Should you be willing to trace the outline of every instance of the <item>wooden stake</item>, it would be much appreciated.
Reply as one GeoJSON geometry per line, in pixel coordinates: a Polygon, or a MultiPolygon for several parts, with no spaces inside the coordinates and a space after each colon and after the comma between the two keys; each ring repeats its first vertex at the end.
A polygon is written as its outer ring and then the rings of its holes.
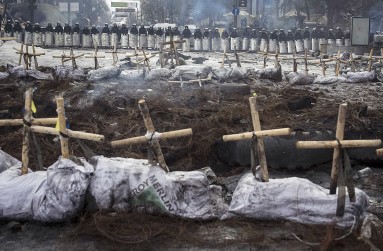
{"type": "MultiPolygon", "coordinates": [[[[334,141],[298,141],[296,145],[298,149],[312,149],[331,148],[337,148],[339,144],[337,140],[332,140],[334,141]]],[[[379,138],[374,140],[339,140],[340,144],[345,148],[350,148],[369,147],[379,147],[382,142],[379,138]]]]}
{"type": "MultiPolygon", "coordinates": [[[[149,112],[148,108],[144,99],[141,99],[138,103],[139,108],[143,117],[148,133],[155,133],[155,131],[149,112]]],[[[154,140],[152,143],[153,150],[156,156],[158,162],[161,168],[167,172],[169,172],[169,170],[165,162],[165,160],[160,146],[158,141],[154,140]]],[[[151,164],[157,164],[153,160],[151,164]]]]}
{"type": "Polygon", "coordinates": [[[305,56],[304,60],[305,68],[305,73],[308,74],[308,66],[307,53],[307,49],[305,49],[305,56]]]}
{"type": "Polygon", "coordinates": [[[336,76],[339,76],[340,70],[340,52],[339,50],[337,55],[336,62],[335,72],[336,76]]]}
{"type": "Polygon", "coordinates": [[[383,148],[379,149],[377,149],[376,152],[378,157],[383,157],[383,148]]]}
{"type": "Polygon", "coordinates": [[[277,136],[285,136],[290,134],[291,133],[291,129],[289,128],[280,128],[282,129],[265,130],[250,132],[242,133],[238,134],[226,135],[223,136],[223,141],[227,142],[228,141],[235,141],[242,140],[251,139],[254,135],[258,137],[277,136]]]}
{"type": "MultiPolygon", "coordinates": [[[[264,143],[262,135],[261,137],[257,137],[257,142],[258,156],[259,158],[262,175],[262,179],[266,182],[270,181],[269,180],[269,177],[266,158],[264,147],[264,143]]],[[[257,104],[256,97],[250,97],[249,99],[253,126],[254,132],[261,131],[261,129],[260,121],[259,117],[257,104]]]]}
{"type": "Polygon", "coordinates": [[[373,52],[374,50],[375,49],[371,48],[369,58],[368,71],[371,71],[372,69],[373,52]]]}
{"type": "Polygon", "coordinates": [[[57,99],[56,97],[57,109],[58,117],[60,136],[60,140],[62,157],[65,158],[69,158],[69,154],[68,137],[69,137],[66,133],[66,122],[65,115],[64,100],[62,97],[58,97],[57,99]]]}
{"type": "Polygon", "coordinates": [[[323,59],[323,58],[321,58],[322,73],[323,76],[326,76],[326,72],[325,74],[326,71],[326,67],[325,62],[323,59]]]}
{"type": "Polygon", "coordinates": [[[26,91],[25,96],[25,100],[24,111],[25,109],[24,118],[23,134],[22,153],[22,162],[21,175],[27,174],[28,173],[29,161],[29,153],[30,147],[29,143],[30,139],[30,126],[32,114],[31,112],[32,96],[32,88],[30,88],[26,91]]]}
{"type": "MultiPolygon", "coordinates": [[[[339,146],[335,146],[337,147],[334,147],[333,158],[331,175],[330,190],[330,194],[336,194],[337,183],[338,177],[338,169],[340,150],[341,150],[339,146]]],[[[336,139],[340,141],[344,139],[344,132],[346,116],[347,109],[347,105],[348,104],[344,103],[339,106],[339,108],[336,133],[336,139]]]]}
{"type": "MultiPolygon", "coordinates": [[[[57,122],[57,118],[40,118],[34,119],[36,118],[31,118],[31,124],[34,125],[55,125],[57,122]]],[[[3,119],[5,120],[0,120],[0,126],[14,126],[23,125],[23,119],[3,119]]]]}

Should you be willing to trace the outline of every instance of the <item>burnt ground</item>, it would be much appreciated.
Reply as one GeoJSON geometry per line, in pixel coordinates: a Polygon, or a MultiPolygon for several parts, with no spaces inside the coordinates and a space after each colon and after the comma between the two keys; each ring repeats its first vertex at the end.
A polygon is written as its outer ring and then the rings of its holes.
{"type": "MultiPolygon", "coordinates": [[[[250,131],[252,127],[248,99],[251,94],[242,96],[223,96],[219,94],[219,83],[209,83],[202,88],[191,86],[183,88],[160,81],[148,83],[107,81],[98,83],[62,81],[40,81],[25,79],[10,79],[0,82],[0,118],[22,118],[24,91],[29,87],[35,87],[33,99],[37,107],[36,118],[56,117],[55,96],[62,95],[65,99],[66,113],[71,129],[106,135],[106,143],[83,142],[96,154],[111,157],[123,157],[146,158],[147,146],[141,145],[112,149],[108,141],[143,135],[147,132],[137,105],[138,100],[145,97],[156,130],[160,132],[188,128],[193,128],[193,137],[162,141],[161,145],[170,170],[194,170],[209,165],[219,176],[229,176],[241,173],[245,168],[228,167],[216,157],[215,145],[222,135],[250,131]]],[[[160,243],[163,249],[197,249],[201,248],[275,250],[306,250],[317,250],[318,246],[311,246],[298,241],[291,235],[293,231],[307,242],[320,242],[326,234],[326,226],[307,226],[285,222],[255,222],[247,220],[224,222],[198,222],[155,216],[137,216],[130,214],[124,216],[102,215],[84,216],[73,223],[51,225],[24,223],[20,232],[14,233],[2,222],[0,237],[10,247],[20,249],[24,243],[26,250],[108,249],[112,250],[129,249],[156,249],[160,243]]],[[[346,127],[346,131],[358,132],[373,138],[380,138],[383,125],[383,104],[378,101],[382,98],[381,83],[372,83],[317,86],[291,86],[284,82],[275,83],[267,80],[248,79],[240,82],[250,85],[252,92],[256,92],[259,101],[262,129],[289,127],[295,130],[335,130],[339,103],[345,102],[349,104],[346,127]]],[[[0,128],[0,149],[21,160],[22,127],[5,128],[0,128]]],[[[41,148],[43,163],[46,168],[55,162],[60,154],[60,145],[55,136],[36,135],[37,145],[41,148]]],[[[333,245],[333,250],[369,250],[368,246],[357,239],[357,229],[353,234],[333,245]]],[[[369,182],[359,182],[359,186],[380,195],[383,190],[382,175],[379,170],[369,182]]],[[[71,155],[86,157],[89,152],[84,152],[77,140],[70,140],[71,155]]],[[[38,170],[36,154],[32,148],[30,164],[32,169],[38,170]]],[[[380,200],[375,211],[382,220],[382,204],[380,200]]],[[[322,171],[329,174],[329,166],[309,172],[322,171]]],[[[364,167],[366,163],[355,163],[357,169],[364,167]]],[[[301,176],[297,172],[286,175],[301,176]]],[[[301,175],[306,177],[308,172],[302,171],[301,175]]],[[[9,249],[2,245],[1,249],[9,249]]]]}

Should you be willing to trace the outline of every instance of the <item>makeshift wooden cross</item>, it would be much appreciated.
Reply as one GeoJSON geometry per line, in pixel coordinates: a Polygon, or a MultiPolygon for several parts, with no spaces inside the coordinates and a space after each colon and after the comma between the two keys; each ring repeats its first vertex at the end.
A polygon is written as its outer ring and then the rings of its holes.
{"type": "MultiPolygon", "coordinates": [[[[164,53],[166,53],[166,61],[170,59],[171,59],[171,63],[173,64],[173,60],[175,60],[177,66],[180,65],[179,57],[178,55],[177,48],[177,44],[181,44],[186,42],[186,40],[178,41],[173,41],[175,40],[161,43],[161,48],[160,52],[162,55],[161,59],[164,60],[164,53]],[[170,48],[168,49],[163,49],[164,46],[169,45],[170,43],[170,48]]],[[[164,63],[161,63],[161,67],[163,67],[164,63]]]]}
{"type": "Polygon", "coordinates": [[[96,46],[95,45],[94,54],[90,56],[85,56],[85,58],[93,58],[94,60],[95,65],[95,69],[97,69],[101,66],[99,66],[98,58],[105,58],[105,56],[99,56],[98,53],[98,47],[96,46]]]}
{"type": "Polygon", "coordinates": [[[34,59],[35,69],[39,68],[38,67],[37,57],[40,56],[45,55],[45,53],[36,53],[35,49],[35,45],[32,45],[32,53],[29,53],[28,45],[25,45],[25,53],[24,50],[24,44],[21,44],[21,49],[14,48],[12,48],[16,50],[16,54],[19,54],[20,56],[19,61],[19,65],[21,65],[21,60],[23,57],[24,61],[24,66],[27,71],[31,66],[31,61],[32,57],[34,59]]]}
{"type": "Polygon", "coordinates": [[[144,63],[144,67],[146,66],[149,72],[151,70],[149,61],[151,57],[152,58],[156,55],[150,55],[148,56],[144,50],[142,50],[144,58],[144,59],[141,60],[137,62],[137,66],[138,65],[143,62],[144,63]]]}
{"type": "Polygon", "coordinates": [[[352,200],[353,193],[352,176],[351,178],[344,175],[345,170],[343,170],[343,163],[340,157],[343,149],[355,147],[379,147],[382,143],[381,139],[369,140],[344,140],[344,130],[346,119],[347,104],[341,104],[339,107],[339,111],[336,131],[335,140],[327,141],[298,141],[296,145],[298,149],[321,148],[334,148],[333,158],[331,172],[330,190],[330,194],[335,194],[337,186],[339,185],[338,204],[337,216],[343,215],[344,211],[345,187],[344,189],[346,183],[349,188],[350,200],[352,200]]]}
{"type": "Polygon", "coordinates": [[[41,118],[37,119],[33,118],[32,113],[32,88],[29,88],[25,94],[24,115],[23,119],[8,119],[0,120],[0,126],[23,126],[23,132],[22,155],[22,174],[26,174],[28,172],[29,158],[29,141],[30,137],[31,127],[38,125],[53,125],[57,123],[57,118],[41,118]]]}
{"type": "Polygon", "coordinates": [[[64,65],[64,63],[68,61],[72,61],[72,68],[75,69],[77,68],[76,59],[80,57],[84,56],[84,54],[77,55],[75,56],[72,48],[70,48],[70,54],[68,55],[66,55],[64,51],[61,56],[53,56],[53,58],[60,58],[61,60],[62,65],[64,65]]]}
{"type": "Polygon", "coordinates": [[[379,61],[381,62],[383,58],[383,49],[381,49],[381,56],[373,56],[374,49],[373,47],[370,51],[370,53],[368,57],[365,56],[361,58],[367,60],[368,62],[368,71],[371,71],[372,69],[373,60],[374,61],[379,61]]]}
{"type": "Polygon", "coordinates": [[[65,114],[64,105],[64,101],[62,97],[56,98],[57,106],[58,118],[50,118],[34,119],[32,116],[32,90],[31,88],[26,91],[25,98],[25,111],[23,119],[7,120],[0,120],[0,126],[10,126],[23,125],[23,133],[22,156],[22,165],[21,174],[25,174],[28,173],[29,159],[29,149],[30,151],[29,143],[30,133],[33,132],[53,135],[60,136],[61,150],[63,158],[69,158],[68,138],[74,138],[100,142],[104,141],[104,136],[102,135],[88,133],[76,131],[71,130],[66,128],[65,114]],[[58,129],[51,127],[41,126],[44,125],[53,125],[57,123],[58,122],[59,127],[58,129]]]}
{"type": "MultiPolygon", "coordinates": [[[[291,132],[290,128],[286,128],[269,130],[262,130],[261,128],[259,115],[258,111],[257,100],[257,96],[249,98],[253,127],[254,131],[250,132],[243,133],[230,135],[223,135],[223,141],[235,141],[255,138],[256,136],[258,157],[261,169],[262,175],[262,181],[269,182],[269,177],[265,152],[263,138],[267,136],[276,136],[289,135],[291,132]]],[[[255,169],[252,169],[253,173],[255,174],[255,169]]],[[[253,158],[253,153],[252,156],[253,158]]]]}
{"type": "Polygon", "coordinates": [[[268,57],[267,57],[268,55],[273,56],[274,56],[275,60],[274,61],[274,67],[277,68],[279,67],[279,54],[277,51],[275,54],[271,53],[268,53],[265,49],[265,52],[263,53],[258,53],[256,54],[260,54],[264,56],[263,61],[264,61],[263,64],[263,68],[266,68],[266,65],[268,57]]]}
{"type": "Polygon", "coordinates": [[[126,52],[118,52],[118,47],[117,49],[116,45],[113,45],[113,50],[110,52],[109,51],[104,53],[110,53],[111,53],[113,58],[113,66],[117,66],[116,65],[118,61],[118,53],[123,54],[126,52]]]}
{"type": "Polygon", "coordinates": [[[182,137],[188,136],[192,135],[192,130],[191,128],[180,130],[160,133],[156,132],[150,116],[148,108],[144,99],[141,99],[138,103],[139,108],[143,117],[147,131],[146,135],[137,137],[120,140],[112,141],[111,144],[112,147],[118,147],[137,144],[145,143],[149,142],[149,146],[153,152],[153,154],[156,159],[156,161],[153,157],[152,161],[149,157],[149,163],[153,165],[159,164],[161,168],[167,172],[170,172],[167,166],[158,140],[162,139],[166,139],[182,137]]]}
{"type": "Polygon", "coordinates": [[[226,59],[229,66],[230,67],[231,67],[231,63],[227,55],[226,48],[225,49],[222,55],[221,69],[222,68],[224,67],[225,59],[226,59]]]}

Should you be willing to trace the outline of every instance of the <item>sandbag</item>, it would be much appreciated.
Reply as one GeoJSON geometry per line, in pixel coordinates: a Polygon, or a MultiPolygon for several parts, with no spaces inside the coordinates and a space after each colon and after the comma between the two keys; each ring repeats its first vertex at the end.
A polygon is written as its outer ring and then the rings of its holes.
{"type": "Polygon", "coordinates": [[[135,80],[144,79],[144,69],[139,69],[137,70],[123,70],[118,77],[119,80],[126,80],[124,81],[135,80]]]}
{"type": "Polygon", "coordinates": [[[362,72],[346,72],[348,73],[342,76],[347,78],[345,82],[350,83],[361,83],[370,82],[376,80],[376,74],[374,71],[368,72],[370,71],[366,71],[362,72]]]}
{"type": "Polygon", "coordinates": [[[210,219],[219,218],[223,213],[226,207],[223,202],[220,196],[222,191],[220,187],[209,185],[209,181],[204,173],[199,171],[183,172],[173,172],[167,173],[158,166],[151,166],[147,164],[147,160],[142,160],[123,158],[107,158],[100,156],[95,156],[90,161],[95,168],[95,172],[88,189],[89,190],[87,201],[88,209],[93,210],[119,211],[134,208],[144,211],[152,212],[155,211],[186,218],[199,219],[210,219]]]}
{"type": "Polygon", "coordinates": [[[72,66],[64,65],[58,65],[54,67],[54,71],[53,73],[55,78],[57,79],[66,80],[64,79],[69,79],[77,81],[82,81],[86,79],[86,76],[84,70],[80,67],[78,67],[74,69],[73,68],[72,66]]]}
{"type": "Polygon", "coordinates": [[[8,169],[13,166],[17,165],[21,165],[21,162],[19,161],[15,158],[5,152],[0,149],[0,174],[4,171],[8,169]]]}
{"type": "Polygon", "coordinates": [[[149,81],[156,81],[160,79],[166,80],[173,75],[169,69],[165,68],[154,68],[156,69],[152,69],[148,74],[145,79],[149,81]]]}
{"type": "Polygon", "coordinates": [[[88,79],[92,81],[97,81],[105,79],[114,78],[118,77],[121,73],[122,69],[120,67],[108,66],[109,67],[104,67],[94,70],[90,70],[88,73],[88,79]]]}
{"type": "Polygon", "coordinates": [[[88,164],[83,159],[79,159],[78,164],[68,159],[60,158],[56,163],[49,167],[47,171],[40,171],[34,172],[30,171],[25,175],[21,175],[21,163],[19,163],[0,174],[0,220],[34,220],[46,222],[64,222],[78,215],[84,207],[86,190],[89,184],[89,180],[90,176],[93,171],[93,167],[88,164]]]}
{"type": "Polygon", "coordinates": [[[291,72],[287,74],[286,73],[286,78],[290,84],[295,85],[308,85],[313,83],[315,79],[315,76],[311,74],[307,74],[303,71],[300,71],[296,72],[291,72]]]}
{"type": "Polygon", "coordinates": [[[208,77],[208,76],[211,72],[212,68],[208,66],[198,65],[181,65],[183,66],[178,66],[173,69],[172,72],[172,79],[176,79],[176,80],[180,79],[180,75],[182,75],[183,80],[194,80],[200,78],[204,79],[208,77]]]}
{"type": "Polygon", "coordinates": [[[248,69],[242,68],[236,68],[226,67],[222,68],[220,67],[218,68],[213,68],[212,71],[213,77],[217,78],[219,81],[224,82],[231,79],[234,79],[239,80],[249,76],[250,72],[248,69]]]}
{"type": "MultiPolygon", "coordinates": [[[[247,217],[259,220],[287,220],[307,224],[331,224],[334,220],[336,212],[338,194],[330,195],[329,190],[313,183],[309,180],[295,177],[283,179],[272,179],[268,182],[261,182],[255,178],[252,173],[247,173],[240,180],[234,192],[230,206],[227,213],[221,219],[237,217],[247,217]]],[[[346,197],[345,215],[334,221],[336,225],[342,227],[351,227],[367,209],[369,204],[369,197],[362,191],[355,188],[356,198],[356,202],[350,202],[347,194],[346,197]]]]}

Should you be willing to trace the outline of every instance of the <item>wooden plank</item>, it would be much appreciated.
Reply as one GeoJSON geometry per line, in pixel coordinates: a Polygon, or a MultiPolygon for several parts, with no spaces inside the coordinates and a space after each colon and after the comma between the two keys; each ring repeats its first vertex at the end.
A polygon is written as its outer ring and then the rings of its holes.
{"type": "Polygon", "coordinates": [[[25,123],[23,127],[23,133],[22,154],[22,162],[21,175],[27,174],[28,172],[29,163],[30,137],[30,124],[32,116],[31,108],[32,100],[32,92],[33,94],[32,88],[28,88],[25,94],[25,101],[24,110],[25,108],[24,115],[24,119],[25,123]]]}
{"type": "MultiPolygon", "coordinates": [[[[103,135],[89,133],[78,131],[73,131],[69,129],[66,129],[65,132],[68,137],[98,142],[102,142],[105,139],[103,135]]],[[[56,130],[57,129],[51,127],[37,126],[32,126],[31,129],[32,132],[46,134],[59,136],[60,132],[56,130]]]]}
{"type": "MultiPolygon", "coordinates": [[[[55,125],[57,122],[57,118],[37,118],[39,119],[32,118],[31,120],[31,124],[34,125],[55,125]]],[[[16,126],[23,125],[23,119],[3,119],[5,120],[0,120],[0,126],[16,126]]]]}
{"type": "Polygon", "coordinates": [[[68,139],[69,135],[67,135],[66,125],[65,112],[64,104],[64,100],[62,97],[58,97],[57,99],[56,97],[57,109],[59,126],[60,140],[62,157],[65,158],[69,158],[69,152],[68,139]]]}
{"type": "MultiPolygon", "coordinates": [[[[262,135],[261,137],[257,137],[257,142],[258,156],[260,163],[263,181],[267,182],[269,181],[269,177],[266,158],[264,147],[264,143],[262,135]]],[[[256,97],[250,97],[249,100],[251,112],[253,127],[254,131],[256,132],[261,131],[260,119],[259,117],[257,104],[256,97]]]]}
{"type": "MultiPolygon", "coordinates": [[[[155,139],[168,139],[182,137],[193,135],[191,127],[187,129],[185,129],[167,132],[159,133],[155,133],[154,135],[155,139]]],[[[144,136],[140,136],[127,139],[112,141],[111,144],[112,147],[117,147],[129,145],[133,145],[137,144],[146,143],[149,141],[149,137],[146,135],[144,136]]]]}
{"type": "Polygon", "coordinates": [[[234,141],[250,139],[252,138],[254,134],[258,137],[277,136],[283,136],[288,135],[291,133],[291,129],[289,128],[282,128],[280,129],[266,130],[250,132],[236,134],[228,135],[224,135],[223,137],[223,141],[227,142],[230,141],[234,141]]]}
{"type": "MultiPolygon", "coordinates": [[[[295,146],[299,149],[311,149],[330,148],[337,148],[338,146],[338,141],[334,140],[332,141],[298,141],[295,146]]],[[[343,147],[347,148],[370,147],[378,147],[381,145],[382,141],[379,139],[376,139],[372,140],[341,140],[339,141],[343,147]]]]}
{"type": "MultiPolygon", "coordinates": [[[[334,147],[333,158],[331,175],[330,188],[330,194],[335,194],[336,192],[338,176],[339,160],[340,152],[341,150],[339,146],[335,146],[337,147],[334,147]]],[[[344,132],[346,117],[347,109],[347,105],[348,104],[344,103],[339,106],[339,108],[336,133],[336,139],[340,141],[344,139],[344,132]]]]}

